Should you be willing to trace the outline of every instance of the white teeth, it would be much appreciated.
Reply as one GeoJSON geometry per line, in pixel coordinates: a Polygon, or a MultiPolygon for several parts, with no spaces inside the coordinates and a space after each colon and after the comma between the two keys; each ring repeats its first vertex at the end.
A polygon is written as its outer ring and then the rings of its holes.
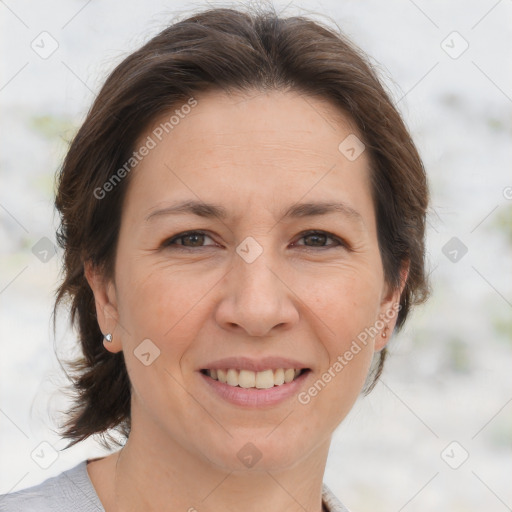
{"type": "Polygon", "coordinates": [[[280,385],[284,383],[285,381],[284,375],[285,373],[283,368],[275,370],[274,375],[274,384],[276,385],[280,385]]]}
{"type": "Polygon", "coordinates": [[[287,369],[284,371],[284,375],[285,383],[289,383],[290,382],[294,379],[295,375],[295,370],[293,369],[287,369]]]}
{"type": "Polygon", "coordinates": [[[227,372],[227,384],[231,385],[232,386],[237,386],[238,384],[238,374],[237,370],[233,369],[228,369],[227,372]]]}
{"type": "Polygon", "coordinates": [[[266,389],[270,388],[274,386],[274,377],[273,372],[271,369],[259,372],[256,373],[256,388],[261,389],[266,389]]]}
{"type": "MultiPolygon", "coordinates": [[[[222,383],[226,383],[227,381],[226,375],[226,371],[221,369],[218,369],[217,372],[217,379],[222,383]]],[[[210,377],[214,378],[210,369],[209,373],[210,377]]]]}
{"type": "Polygon", "coordinates": [[[239,373],[238,380],[238,384],[240,387],[247,388],[255,387],[256,385],[256,376],[255,372],[246,370],[241,370],[239,373]]]}
{"type": "Polygon", "coordinates": [[[217,380],[222,383],[226,383],[231,386],[238,386],[244,388],[268,389],[274,386],[278,386],[292,381],[301,373],[301,369],[285,369],[281,368],[274,370],[270,369],[258,372],[247,370],[227,369],[207,370],[206,372],[212,379],[217,380]]]}

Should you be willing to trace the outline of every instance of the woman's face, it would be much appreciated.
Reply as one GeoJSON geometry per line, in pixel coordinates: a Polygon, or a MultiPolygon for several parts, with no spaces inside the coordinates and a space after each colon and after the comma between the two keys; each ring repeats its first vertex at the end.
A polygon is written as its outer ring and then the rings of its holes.
{"type": "Polygon", "coordinates": [[[138,148],[147,143],[149,135],[155,143],[132,172],[124,205],[113,281],[101,285],[87,274],[96,294],[99,321],[103,332],[114,332],[111,352],[123,350],[132,387],[132,431],[147,432],[149,444],[159,438],[226,469],[244,469],[260,457],[256,469],[289,468],[329,441],[332,433],[351,409],[365,381],[374,352],[386,344],[380,319],[384,315],[390,333],[394,326],[399,293],[386,286],[378,246],[375,213],[371,197],[368,154],[355,144],[357,132],[331,104],[292,92],[250,93],[229,96],[217,91],[197,96],[196,106],[180,110],[179,122],[162,131],[160,124],[169,120],[171,113],[163,116],[140,138],[138,148]],[[296,374],[291,369],[308,369],[291,382],[280,383],[296,374]],[[171,209],[182,203],[196,203],[195,208],[171,209]],[[218,381],[205,373],[216,368],[218,381]],[[222,370],[228,370],[224,384],[222,370]]]}

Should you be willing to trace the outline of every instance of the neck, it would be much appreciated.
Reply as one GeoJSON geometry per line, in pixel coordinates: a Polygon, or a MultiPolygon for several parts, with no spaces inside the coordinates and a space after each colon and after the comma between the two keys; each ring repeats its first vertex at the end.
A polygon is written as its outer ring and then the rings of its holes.
{"type": "Polygon", "coordinates": [[[179,510],[190,512],[212,512],[220,510],[233,511],[242,509],[248,512],[301,512],[305,511],[322,512],[322,483],[330,440],[326,440],[311,453],[291,467],[279,470],[267,468],[262,464],[260,469],[253,468],[244,471],[214,465],[206,457],[195,455],[178,443],[171,441],[155,428],[148,425],[138,425],[132,416],[132,428],[129,439],[117,457],[114,494],[116,505],[116,512],[149,511],[169,512],[179,510]]]}

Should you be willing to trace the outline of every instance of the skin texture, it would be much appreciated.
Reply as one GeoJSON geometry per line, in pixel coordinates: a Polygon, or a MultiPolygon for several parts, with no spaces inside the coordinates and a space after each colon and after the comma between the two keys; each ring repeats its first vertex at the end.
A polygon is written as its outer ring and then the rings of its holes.
{"type": "MultiPolygon", "coordinates": [[[[95,295],[98,319],[102,332],[113,332],[113,342],[104,346],[113,353],[123,350],[132,386],[132,433],[115,466],[120,452],[88,463],[88,471],[107,512],[119,510],[216,510],[277,511],[321,511],[321,486],[332,433],[349,412],[362,389],[375,351],[383,348],[388,340],[378,332],[306,406],[294,397],[276,406],[252,410],[231,405],[212,393],[197,370],[217,359],[232,356],[259,358],[270,355],[297,358],[312,370],[300,391],[306,390],[347,351],[356,337],[399,302],[400,290],[392,290],[385,282],[377,239],[375,212],[371,201],[368,152],[351,162],[337,149],[341,141],[358,130],[331,104],[293,91],[249,92],[228,95],[217,91],[196,96],[197,106],[135,167],[125,200],[113,280],[86,264],[86,275],[95,295]],[[188,214],[146,216],[181,199],[220,204],[228,210],[227,219],[205,218],[188,214]],[[361,218],[340,213],[284,220],[283,211],[298,202],[339,201],[357,211],[361,218]],[[149,338],[161,352],[151,365],[145,366],[133,353],[142,340],[149,338]],[[247,236],[254,237],[264,252],[248,264],[235,250],[247,236]],[[246,469],[236,454],[249,441],[263,454],[256,466],[246,469]],[[174,239],[174,245],[162,246],[165,241],[189,230],[203,230],[207,237],[174,239]],[[321,230],[345,241],[342,245],[334,239],[304,237],[305,230],[321,230]]],[[[161,121],[170,117],[165,114],[140,138],[141,144],[161,121]]],[[[392,332],[396,315],[387,320],[388,332],[392,332]]]]}

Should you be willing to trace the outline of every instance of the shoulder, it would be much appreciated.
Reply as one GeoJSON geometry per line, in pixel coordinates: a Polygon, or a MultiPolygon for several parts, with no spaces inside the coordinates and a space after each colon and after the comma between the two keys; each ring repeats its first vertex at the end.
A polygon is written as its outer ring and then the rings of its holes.
{"type": "Polygon", "coordinates": [[[105,512],[87,473],[87,461],[84,460],[72,468],[46,480],[38,485],[9,494],[0,495],[0,512],[105,512]]]}
{"type": "Polygon", "coordinates": [[[343,505],[328,487],[324,482],[322,490],[322,501],[325,509],[329,512],[352,512],[343,505]]]}
{"type": "MultiPolygon", "coordinates": [[[[84,460],[72,468],[35,486],[13,493],[0,495],[0,512],[105,512],[101,503],[89,478],[86,467],[87,462],[84,460]]],[[[326,509],[330,512],[350,512],[336,497],[325,484],[323,484],[322,499],[326,509]]]]}

